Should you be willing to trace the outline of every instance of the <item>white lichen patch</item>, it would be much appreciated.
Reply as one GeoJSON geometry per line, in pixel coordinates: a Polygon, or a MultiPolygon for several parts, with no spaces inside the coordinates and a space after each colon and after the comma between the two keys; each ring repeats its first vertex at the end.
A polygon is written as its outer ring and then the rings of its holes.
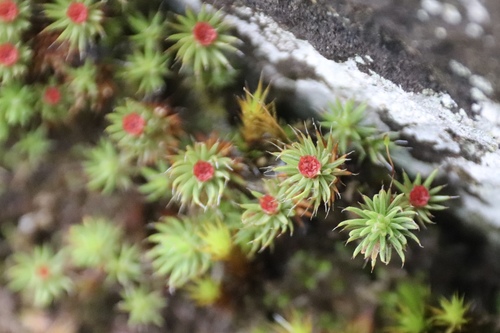
{"type": "Polygon", "coordinates": [[[442,128],[438,125],[431,125],[426,123],[421,125],[416,125],[402,129],[401,132],[405,137],[410,137],[417,141],[421,143],[428,143],[432,145],[434,151],[439,152],[443,152],[449,154],[460,154],[461,149],[459,144],[453,140],[449,133],[442,131],[442,128]]]}
{"type": "Polygon", "coordinates": [[[480,116],[482,119],[479,123],[483,125],[482,130],[488,133],[492,136],[495,137],[498,142],[500,142],[500,104],[494,102],[488,99],[484,100],[484,101],[477,104],[480,111],[480,116]]]}
{"type": "MultiPolygon", "coordinates": [[[[416,15],[419,20],[423,22],[427,22],[433,17],[438,17],[446,23],[450,25],[459,25],[464,23],[464,34],[473,39],[478,39],[484,36],[485,31],[484,26],[490,23],[491,19],[488,10],[480,0],[460,0],[457,5],[450,3],[453,1],[427,0],[421,0],[421,7],[417,10],[416,15]]],[[[435,30],[435,36],[440,39],[443,39],[447,37],[447,32],[445,28],[441,27],[437,27],[435,30]]]]}
{"type": "Polygon", "coordinates": [[[417,12],[417,17],[420,21],[425,22],[427,22],[430,18],[428,12],[423,9],[419,9],[417,12]]]}
{"type": "Polygon", "coordinates": [[[421,6],[423,10],[425,10],[428,14],[436,16],[441,14],[443,11],[443,5],[440,1],[436,0],[422,0],[421,2],[421,6]]]}
{"type": "Polygon", "coordinates": [[[434,31],[435,37],[439,39],[445,39],[447,36],[447,30],[443,27],[436,27],[434,31]]]}
{"type": "Polygon", "coordinates": [[[447,3],[443,4],[443,9],[441,15],[442,19],[446,22],[451,25],[457,25],[462,21],[462,17],[459,10],[458,11],[457,7],[451,4],[447,3]]]}
{"type": "Polygon", "coordinates": [[[469,83],[473,86],[477,88],[487,95],[492,95],[494,91],[494,89],[492,83],[484,77],[479,75],[471,75],[469,78],[469,83]]]}
{"type": "Polygon", "coordinates": [[[476,163],[462,158],[451,159],[444,164],[443,169],[451,171],[448,175],[448,180],[457,188],[460,198],[458,204],[453,206],[454,213],[461,218],[464,222],[468,222],[485,230],[488,236],[500,243],[500,233],[497,231],[500,226],[499,207],[500,193],[499,188],[498,173],[494,170],[500,170],[500,155],[499,150],[485,154],[482,158],[480,162],[476,163]]]}
{"type": "Polygon", "coordinates": [[[494,88],[492,83],[484,77],[476,74],[472,74],[469,68],[457,61],[453,59],[449,61],[449,67],[454,74],[460,77],[468,78],[471,88],[470,90],[472,98],[477,101],[482,101],[489,100],[487,96],[491,96],[494,92],[494,88]]]}
{"type": "Polygon", "coordinates": [[[366,64],[362,57],[358,55],[354,58],[356,62],[362,65],[366,65],[366,64]]]}
{"type": "Polygon", "coordinates": [[[453,59],[452,58],[449,62],[449,67],[454,74],[461,77],[467,78],[471,76],[471,70],[461,63],[453,59]]]}
{"type": "Polygon", "coordinates": [[[472,22],[471,22],[467,24],[465,28],[465,32],[468,37],[475,39],[479,39],[480,37],[484,35],[484,30],[482,26],[476,23],[472,22]]]}
{"type": "Polygon", "coordinates": [[[459,0],[466,9],[467,13],[467,17],[469,21],[479,24],[488,24],[491,19],[488,11],[486,7],[482,4],[480,0],[459,0]]]}
{"type": "MultiPolygon", "coordinates": [[[[443,152],[440,164],[448,181],[459,193],[461,197],[453,208],[458,212],[465,222],[469,222],[481,227],[492,228],[500,228],[500,174],[500,153],[498,149],[500,142],[496,130],[500,127],[490,121],[492,114],[500,114],[500,105],[493,103],[489,106],[482,100],[477,108],[478,119],[471,119],[462,111],[456,110],[456,104],[448,95],[441,93],[414,93],[405,91],[401,87],[373,72],[365,73],[359,70],[360,58],[354,58],[342,63],[326,59],[307,41],[297,39],[289,32],[282,29],[271,19],[259,13],[253,13],[249,8],[239,8],[234,15],[227,15],[227,22],[234,26],[238,33],[250,41],[254,49],[255,70],[263,72],[265,79],[269,80],[278,91],[281,89],[287,92],[286,96],[298,106],[306,105],[318,111],[324,109],[328,103],[338,97],[342,99],[352,98],[368,105],[368,109],[374,111],[370,116],[375,116],[377,125],[384,129],[399,130],[438,156],[443,152]],[[288,61],[295,66],[301,66],[313,72],[311,76],[291,79],[282,73],[277,65],[280,61],[288,61]]],[[[422,0],[422,6],[430,15],[439,15],[443,10],[442,4],[435,0],[422,0]]],[[[437,165],[433,163],[417,160],[409,156],[401,162],[403,167],[417,164],[428,165],[430,170],[437,165]]],[[[462,76],[473,77],[470,73],[456,65],[462,76]]],[[[487,91],[487,85],[475,78],[476,85],[487,91]]],[[[312,115],[306,112],[301,115],[307,117],[312,115]]]]}
{"type": "Polygon", "coordinates": [[[446,108],[451,110],[452,109],[457,107],[458,106],[456,102],[447,94],[442,94],[441,97],[440,103],[446,108]]]}

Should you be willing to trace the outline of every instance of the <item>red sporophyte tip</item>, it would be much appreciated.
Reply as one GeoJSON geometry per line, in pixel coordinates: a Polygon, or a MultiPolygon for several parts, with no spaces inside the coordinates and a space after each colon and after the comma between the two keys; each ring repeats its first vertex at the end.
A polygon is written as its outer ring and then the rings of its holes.
{"type": "Polygon", "coordinates": [[[69,6],[66,12],[67,17],[73,22],[77,24],[80,24],[86,21],[88,17],[88,8],[84,3],[78,2],[72,2],[69,6]]]}
{"type": "Polygon", "coordinates": [[[307,156],[302,156],[299,161],[298,166],[299,171],[304,177],[309,178],[315,178],[320,172],[321,168],[321,164],[318,159],[314,156],[310,155],[305,155],[307,156]]]}
{"type": "Polygon", "coordinates": [[[217,38],[218,34],[216,30],[213,26],[206,22],[199,22],[197,23],[196,23],[193,29],[193,34],[196,41],[203,46],[207,46],[212,44],[217,38]]]}
{"type": "Polygon", "coordinates": [[[49,277],[50,273],[49,267],[48,267],[45,265],[41,265],[36,269],[36,273],[40,278],[45,279],[49,277]]]}
{"type": "Polygon", "coordinates": [[[0,1],[0,21],[8,22],[12,22],[13,21],[17,18],[19,11],[18,7],[16,3],[10,0],[3,0],[5,1],[0,1]]]}
{"type": "Polygon", "coordinates": [[[47,104],[52,105],[56,105],[61,99],[61,94],[60,90],[56,87],[50,86],[45,89],[43,96],[43,101],[47,104]]]}
{"type": "Polygon", "coordinates": [[[210,180],[213,176],[215,171],[213,166],[209,162],[203,161],[199,161],[197,162],[196,162],[193,168],[193,173],[194,175],[199,181],[204,182],[210,180]]]}
{"type": "Polygon", "coordinates": [[[425,186],[421,185],[417,185],[415,186],[414,186],[409,195],[411,205],[417,208],[426,206],[430,198],[430,196],[429,192],[425,186]]]}
{"type": "Polygon", "coordinates": [[[269,215],[272,215],[277,213],[278,212],[279,204],[277,200],[272,196],[268,194],[267,194],[259,198],[259,202],[260,206],[265,213],[269,215]]]}
{"type": "Polygon", "coordinates": [[[138,114],[134,112],[129,114],[124,117],[123,116],[122,124],[124,131],[132,135],[137,136],[141,135],[143,133],[145,126],[146,122],[144,118],[138,114]]]}
{"type": "Polygon", "coordinates": [[[8,67],[13,65],[18,61],[19,57],[19,52],[15,45],[14,45],[10,43],[5,43],[0,45],[0,65],[2,65],[8,67]]]}

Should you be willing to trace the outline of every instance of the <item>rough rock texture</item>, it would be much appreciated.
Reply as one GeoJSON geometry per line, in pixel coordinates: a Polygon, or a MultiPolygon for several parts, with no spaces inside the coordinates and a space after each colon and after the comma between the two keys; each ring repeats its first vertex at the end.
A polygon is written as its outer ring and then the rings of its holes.
{"type": "MultiPolygon", "coordinates": [[[[442,169],[442,178],[461,199],[451,202],[452,210],[460,220],[488,231],[490,237],[500,240],[500,178],[499,124],[500,105],[487,97],[497,95],[489,81],[481,76],[472,74],[470,70],[457,61],[450,61],[450,70],[435,69],[423,56],[371,20],[376,9],[363,8],[352,9],[352,3],[362,1],[276,0],[263,2],[254,0],[230,1],[211,1],[227,13],[226,19],[235,29],[244,42],[244,60],[257,73],[262,71],[264,78],[272,83],[280,100],[303,116],[318,116],[327,103],[337,97],[344,99],[350,98],[367,103],[372,112],[369,117],[382,128],[398,131],[413,149],[397,156],[398,164],[411,173],[419,172],[426,173],[438,166],[442,169]],[[343,18],[338,11],[350,12],[352,19],[343,18]]],[[[446,22],[457,23],[457,15],[453,10],[433,7],[439,1],[422,1],[421,16],[442,15],[446,22]]],[[[487,20],[480,8],[469,12],[469,21],[478,23],[487,20]]]]}

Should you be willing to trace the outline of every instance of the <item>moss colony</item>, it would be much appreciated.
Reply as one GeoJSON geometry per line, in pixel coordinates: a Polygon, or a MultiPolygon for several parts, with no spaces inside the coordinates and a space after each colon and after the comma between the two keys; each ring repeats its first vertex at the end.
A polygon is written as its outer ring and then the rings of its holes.
{"type": "Polygon", "coordinates": [[[4,332],[23,325],[36,332],[64,327],[64,332],[105,332],[166,329],[178,332],[374,332],[384,327],[392,332],[457,332],[473,324],[471,307],[462,294],[430,295],[426,279],[399,267],[419,254],[419,246],[433,234],[433,215],[445,209],[450,196],[443,193],[443,186],[434,186],[439,171],[412,179],[393,165],[390,152],[399,148],[396,133],[383,133],[366,121],[366,105],[334,98],[318,119],[283,119],[271,98],[272,86],[262,81],[244,83],[242,43],[224,22],[222,13],[208,7],[179,14],[171,13],[162,1],[51,1],[0,0],[0,135],[4,199],[24,190],[29,207],[13,200],[2,217],[3,283],[18,306],[4,332]],[[288,277],[276,273],[287,263],[288,277]],[[273,286],[273,275],[284,283],[273,286]],[[188,309],[183,319],[176,311],[188,309]],[[210,319],[219,318],[219,327],[210,319]]]}

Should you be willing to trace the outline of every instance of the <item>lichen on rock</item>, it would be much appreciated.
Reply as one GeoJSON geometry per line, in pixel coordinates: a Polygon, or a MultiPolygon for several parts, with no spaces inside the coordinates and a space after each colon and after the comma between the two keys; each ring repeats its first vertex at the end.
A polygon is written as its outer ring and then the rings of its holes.
{"type": "MultiPolygon", "coordinates": [[[[298,37],[289,31],[289,27],[282,24],[253,7],[234,4],[223,7],[227,14],[225,19],[246,43],[245,58],[255,73],[262,73],[264,80],[271,82],[278,98],[286,96],[286,105],[302,117],[320,117],[320,111],[336,98],[351,99],[366,103],[371,111],[370,117],[382,130],[397,130],[413,149],[396,157],[398,163],[410,173],[417,173],[416,165],[420,166],[418,171],[429,172],[438,165],[442,170],[442,181],[449,183],[461,198],[451,203],[458,219],[483,229],[500,228],[500,207],[495,203],[500,202],[500,154],[498,147],[500,143],[498,122],[491,122],[492,115],[500,115],[500,104],[488,99],[476,103],[474,113],[464,100],[457,102],[442,88],[435,92],[436,87],[445,86],[421,79],[419,83],[396,83],[383,76],[386,72],[378,73],[371,54],[358,54],[344,60],[329,59],[324,55],[327,49],[338,47],[334,45],[321,45],[321,52],[302,36],[298,37]]],[[[323,8],[335,22],[342,22],[331,6],[323,8]]],[[[418,62],[418,58],[407,60],[397,60],[402,64],[418,62]]],[[[402,66],[400,76],[404,76],[409,66],[402,66]]],[[[224,1],[213,1],[216,6],[224,5],[224,1]]],[[[426,68],[425,64],[421,64],[421,68],[426,68]]]]}

